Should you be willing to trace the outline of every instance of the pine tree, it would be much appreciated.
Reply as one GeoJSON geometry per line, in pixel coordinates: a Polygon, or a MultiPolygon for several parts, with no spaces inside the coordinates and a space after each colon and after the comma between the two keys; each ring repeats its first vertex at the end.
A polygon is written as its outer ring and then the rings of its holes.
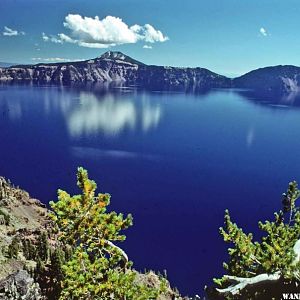
{"type": "Polygon", "coordinates": [[[22,251],[24,256],[28,261],[29,257],[29,254],[28,241],[29,240],[25,239],[23,240],[22,241],[22,251]]]}
{"type": "Polygon", "coordinates": [[[292,289],[298,284],[300,284],[300,250],[297,246],[300,242],[300,212],[296,206],[296,202],[300,195],[297,183],[295,181],[290,183],[286,193],[283,194],[283,209],[275,214],[274,221],[259,222],[258,227],[265,233],[260,241],[253,242],[253,234],[247,234],[232,221],[228,211],[225,212],[225,224],[224,228],[220,228],[220,232],[225,242],[229,243],[233,246],[228,249],[229,257],[229,262],[222,264],[227,272],[222,278],[213,280],[220,287],[214,295],[219,294],[227,299],[237,298],[238,299],[265,299],[266,295],[271,299],[271,295],[280,296],[288,287],[292,289]],[[259,288],[252,283],[259,282],[260,278],[265,279],[265,283],[270,281],[270,285],[263,283],[259,288]],[[276,286],[271,285],[274,280],[276,282],[276,286]]]}
{"type": "Polygon", "coordinates": [[[8,226],[10,222],[10,218],[9,214],[6,213],[0,209],[0,218],[1,216],[0,220],[3,219],[4,221],[4,225],[8,226]]]}
{"type": "Polygon", "coordinates": [[[43,275],[45,271],[45,266],[43,262],[40,257],[37,257],[36,262],[36,267],[34,273],[35,277],[34,275],[35,281],[39,282],[42,277],[43,279],[43,275]]]}
{"type": "Polygon", "coordinates": [[[8,249],[7,254],[9,258],[17,258],[20,250],[19,238],[16,236],[14,237],[13,238],[11,243],[8,247],[8,249]]]}
{"type": "Polygon", "coordinates": [[[132,263],[128,261],[126,253],[115,244],[125,240],[125,236],[120,232],[132,225],[132,219],[131,214],[125,217],[121,214],[114,212],[108,212],[107,207],[110,202],[110,195],[101,193],[95,194],[97,186],[95,182],[89,179],[87,171],[82,168],[78,168],[77,177],[77,185],[81,189],[82,194],[72,196],[66,192],[61,190],[58,191],[58,201],[49,203],[53,210],[52,217],[57,227],[56,231],[60,242],[66,246],[72,248],[72,254],[70,258],[63,266],[63,274],[61,300],[68,299],[91,299],[95,300],[102,299],[138,299],[143,300],[156,299],[159,294],[164,288],[164,282],[162,281],[161,290],[148,287],[135,281],[136,274],[131,268],[132,263]]]}
{"type": "Polygon", "coordinates": [[[63,272],[62,268],[64,263],[66,262],[65,258],[65,254],[63,250],[59,247],[57,246],[51,254],[50,257],[50,265],[49,276],[50,274],[51,289],[50,286],[47,292],[48,292],[48,299],[54,299],[52,300],[59,299],[62,290],[61,285],[63,278],[63,272]]]}
{"type": "Polygon", "coordinates": [[[56,281],[61,282],[63,278],[63,276],[62,267],[65,262],[65,255],[63,251],[58,247],[57,247],[51,255],[50,260],[51,270],[51,274],[56,281]]]}
{"type": "Polygon", "coordinates": [[[48,236],[47,232],[43,231],[39,236],[37,243],[37,251],[36,249],[37,254],[40,258],[41,260],[45,262],[48,260],[49,256],[49,247],[48,236]]]}

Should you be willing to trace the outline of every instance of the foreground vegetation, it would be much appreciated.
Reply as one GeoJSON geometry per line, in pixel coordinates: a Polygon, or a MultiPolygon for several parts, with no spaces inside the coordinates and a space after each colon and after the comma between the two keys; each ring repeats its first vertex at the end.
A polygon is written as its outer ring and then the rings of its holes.
{"type": "Polygon", "coordinates": [[[61,280],[61,288],[60,300],[75,299],[155,299],[162,293],[166,291],[166,281],[162,276],[160,286],[157,288],[150,287],[136,281],[136,272],[131,269],[132,264],[128,259],[127,254],[115,244],[125,240],[125,236],[120,232],[132,225],[132,215],[124,216],[115,212],[108,212],[107,207],[110,202],[110,195],[100,193],[96,195],[95,192],[97,187],[96,183],[88,178],[88,172],[80,167],[77,174],[77,185],[82,191],[81,195],[70,196],[66,191],[58,190],[58,201],[49,203],[53,210],[51,216],[55,224],[55,233],[57,237],[57,242],[60,249],[68,249],[71,254],[58,269],[61,280]]]}
{"type": "MultiPolygon", "coordinates": [[[[139,300],[161,299],[159,300],[183,299],[178,293],[172,290],[166,278],[151,272],[144,274],[139,273],[133,269],[133,264],[120,246],[125,239],[124,231],[132,225],[132,216],[109,211],[110,194],[96,193],[97,184],[88,177],[87,171],[78,167],[77,184],[81,193],[73,196],[59,189],[57,201],[49,203],[52,209],[49,213],[37,200],[31,199],[25,191],[13,188],[1,178],[0,186],[0,275],[12,266],[18,268],[20,262],[35,281],[35,298],[25,298],[21,295],[16,295],[14,290],[5,290],[6,299],[49,299],[58,300],[77,299],[98,300],[102,299],[139,300]],[[23,215],[23,220],[20,225],[21,215],[23,215]],[[38,230],[35,224],[39,224],[38,230]]],[[[233,222],[228,211],[225,212],[225,226],[219,229],[224,241],[230,244],[228,251],[229,259],[224,265],[226,273],[223,277],[214,280],[214,285],[206,289],[208,299],[282,299],[282,293],[299,293],[300,277],[300,211],[297,206],[297,201],[300,196],[300,192],[296,182],[291,182],[283,195],[282,210],[276,213],[273,221],[258,222],[259,227],[262,232],[262,238],[255,242],[252,233],[247,234],[233,222]]],[[[0,286],[0,299],[3,294],[0,286]]]]}
{"type": "MultiPolygon", "coordinates": [[[[110,203],[110,194],[96,193],[97,184],[89,179],[87,171],[82,168],[78,168],[77,177],[77,184],[82,193],[72,196],[65,191],[58,190],[58,200],[50,203],[52,209],[47,216],[45,208],[38,207],[37,213],[44,222],[38,229],[36,227],[29,229],[31,218],[26,218],[23,225],[18,228],[17,223],[23,218],[19,215],[30,208],[31,199],[24,201],[24,197],[29,197],[27,193],[11,186],[2,179],[3,184],[0,188],[4,193],[0,198],[0,234],[10,242],[5,246],[0,244],[0,252],[4,254],[5,258],[0,256],[0,265],[19,268],[20,262],[38,285],[38,289],[34,292],[35,298],[26,298],[19,293],[14,292],[15,286],[4,289],[2,294],[0,275],[0,298],[13,300],[34,299],[68,300],[72,299],[85,300],[109,299],[138,300],[159,299],[163,300],[182,299],[177,292],[172,290],[165,276],[150,271],[144,274],[136,271],[132,268],[132,263],[119,245],[125,238],[124,231],[132,225],[132,216],[120,214],[107,209],[110,203]],[[11,221],[8,212],[13,216],[11,221]],[[15,208],[16,214],[12,213],[15,208]]],[[[22,286],[20,290],[27,289],[27,286],[22,286]]]]}
{"type": "Polygon", "coordinates": [[[230,243],[232,247],[228,249],[229,257],[229,261],[223,265],[227,273],[221,278],[213,280],[219,287],[208,291],[211,298],[230,299],[281,299],[283,293],[294,293],[299,292],[300,278],[300,212],[296,204],[300,194],[297,183],[291,182],[286,193],[283,194],[282,204],[283,206],[282,210],[274,214],[274,221],[258,222],[259,229],[263,232],[263,236],[260,241],[253,242],[253,234],[247,234],[232,221],[228,211],[225,212],[225,226],[219,230],[225,242],[230,243]]]}

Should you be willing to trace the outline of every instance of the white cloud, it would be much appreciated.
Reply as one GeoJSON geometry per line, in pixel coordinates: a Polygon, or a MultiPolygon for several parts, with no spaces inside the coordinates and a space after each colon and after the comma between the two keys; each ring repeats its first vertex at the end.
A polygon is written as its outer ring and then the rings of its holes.
{"type": "Polygon", "coordinates": [[[45,41],[49,41],[50,39],[43,31],[42,35],[42,39],[45,41]]]}
{"type": "Polygon", "coordinates": [[[107,48],[113,46],[130,43],[135,43],[139,41],[144,41],[149,43],[164,42],[168,40],[168,37],[164,35],[161,31],[156,29],[151,24],[146,24],[142,26],[137,24],[130,27],[120,18],[112,16],[107,16],[101,20],[97,15],[95,18],[87,17],[83,17],[77,14],[70,14],[65,17],[64,27],[69,30],[69,34],[61,33],[54,36],[52,35],[49,36],[43,33],[42,37],[44,41],[50,41],[56,43],[72,43],[83,47],[98,48],[107,48]]]}
{"type": "Polygon", "coordinates": [[[129,28],[138,35],[138,39],[143,40],[150,43],[159,42],[164,42],[168,40],[168,37],[164,36],[161,31],[155,29],[152,25],[148,24],[143,25],[145,26],[135,25],[129,28]]]}
{"type": "Polygon", "coordinates": [[[42,35],[42,39],[47,42],[50,41],[56,43],[62,44],[63,42],[63,41],[55,36],[51,35],[51,36],[46,35],[43,31],[42,35]]]}
{"type": "Polygon", "coordinates": [[[34,57],[30,60],[37,61],[53,62],[62,61],[71,61],[70,59],[64,58],[44,58],[38,57],[34,57]]]}
{"type": "Polygon", "coordinates": [[[262,27],[260,29],[260,34],[264,36],[268,36],[269,35],[266,29],[262,27]]]}
{"type": "Polygon", "coordinates": [[[38,43],[36,43],[34,44],[35,48],[36,51],[40,51],[41,50],[38,43]]]}
{"type": "Polygon", "coordinates": [[[143,48],[146,49],[151,49],[154,48],[150,45],[144,45],[143,48]]]}
{"type": "Polygon", "coordinates": [[[82,61],[82,59],[77,59],[61,58],[60,57],[54,58],[56,57],[50,58],[44,58],[38,57],[34,57],[30,59],[33,61],[48,62],[67,62],[82,61]]]}
{"type": "Polygon", "coordinates": [[[23,31],[18,31],[10,28],[6,26],[4,26],[4,31],[1,33],[5,36],[16,36],[25,35],[25,32],[23,31]]]}

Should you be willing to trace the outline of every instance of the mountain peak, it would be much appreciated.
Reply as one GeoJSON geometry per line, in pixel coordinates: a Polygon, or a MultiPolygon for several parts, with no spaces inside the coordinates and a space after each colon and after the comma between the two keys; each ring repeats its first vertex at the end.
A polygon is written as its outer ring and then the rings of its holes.
{"type": "Polygon", "coordinates": [[[130,57],[119,51],[107,51],[98,58],[102,59],[107,60],[121,61],[130,63],[140,65],[144,65],[144,64],[130,57]]]}
{"type": "Polygon", "coordinates": [[[100,58],[105,59],[123,60],[125,60],[127,56],[126,55],[119,51],[108,51],[106,52],[100,56],[100,58]]]}

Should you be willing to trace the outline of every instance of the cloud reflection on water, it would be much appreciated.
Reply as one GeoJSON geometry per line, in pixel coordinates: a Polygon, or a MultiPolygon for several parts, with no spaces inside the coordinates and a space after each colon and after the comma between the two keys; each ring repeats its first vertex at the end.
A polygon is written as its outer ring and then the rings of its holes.
{"type": "Polygon", "coordinates": [[[72,147],[71,150],[72,155],[79,158],[83,158],[98,159],[134,159],[138,158],[150,161],[155,161],[159,160],[160,157],[156,155],[134,152],[119,150],[114,150],[110,149],[106,150],[90,147],[72,147]]]}
{"type": "Polygon", "coordinates": [[[80,92],[80,105],[76,107],[76,109],[67,113],[66,118],[69,132],[72,137],[77,137],[83,134],[95,134],[101,132],[109,136],[117,135],[125,129],[134,130],[140,128],[145,132],[152,128],[156,128],[161,118],[161,106],[151,104],[146,99],[136,102],[126,97],[125,99],[116,99],[113,94],[104,95],[106,96],[102,99],[98,99],[94,94],[85,92],[80,92]]]}
{"type": "Polygon", "coordinates": [[[161,110],[160,106],[149,106],[151,105],[147,102],[145,103],[144,104],[142,110],[142,129],[145,131],[147,131],[153,127],[153,128],[157,127],[158,124],[161,118],[161,110]]]}
{"type": "Polygon", "coordinates": [[[250,148],[252,145],[254,141],[255,137],[255,132],[253,127],[250,127],[246,135],[246,143],[248,148],[250,148]]]}

